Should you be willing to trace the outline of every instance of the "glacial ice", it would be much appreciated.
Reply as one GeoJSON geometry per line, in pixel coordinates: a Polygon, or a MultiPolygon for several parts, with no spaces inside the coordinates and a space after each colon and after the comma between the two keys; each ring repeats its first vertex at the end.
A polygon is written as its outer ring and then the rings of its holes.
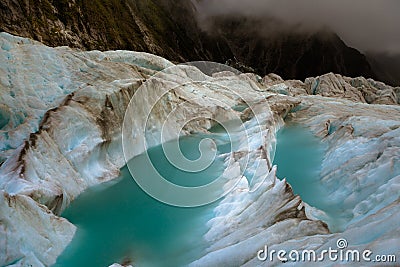
{"type": "MultiPolygon", "coordinates": [[[[311,88],[317,78],[311,78],[305,81],[283,81],[278,75],[268,75],[262,79],[251,74],[216,73],[211,78],[192,66],[177,66],[160,57],[144,53],[121,51],[102,52],[98,51],[84,52],[65,47],[51,48],[30,40],[0,32],[0,128],[0,247],[0,263],[37,266],[53,264],[74,235],[75,226],[58,216],[76,197],[89,187],[116,178],[125,161],[121,152],[121,128],[126,108],[133,94],[145,83],[146,93],[137,104],[139,108],[133,117],[138,128],[129,134],[138,138],[151,99],[156,98],[164,86],[171,87],[184,83],[191,85],[173,89],[153,109],[157,116],[152,117],[151,145],[156,145],[162,124],[172,107],[187,101],[192,104],[176,113],[176,118],[191,118],[200,114],[228,122],[235,114],[243,117],[245,131],[237,131],[234,152],[227,156],[227,162],[233,163],[228,175],[240,179],[239,186],[224,198],[215,210],[216,216],[207,223],[210,229],[204,237],[212,243],[204,257],[193,262],[193,266],[245,265],[250,266],[266,264],[257,260],[257,251],[267,245],[272,249],[316,249],[320,251],[330,246],[334,247],[337,238],[347,238],[351,248],[370,249],[377,253],[398,253],[400,236],[398,230],[400,219],[399,186],[400,180],[400,109],[398,103],[398,89],[365,78],[349,78],[331,74],[321,76],[313,94],[311,88]],[[276,179],[276,166],[271,166],[277,130],[285,124],[285,118],[304,125],[327,145],[320,180],[332,194],[324,201],[341,210],[341,217],[338,224],[324,212],[309,206],[294,194],[286,180],[276,179]],[[229,113],[221,102],[231,107],[244,106],[243,110],[229,113]],[[242,178],[240,171],[248,160],[251,168],[242,178]],[[156,76],[153,84],[144,82],[163,68],[156,76]],[[254,114],[247,107],[250,103],[254,114]]],[[[184,133],[205,132],[213,125],[209,121],[187,125],[184,133]]],[[[135,146],[130,157],[144,153],[144,146],[135,146]]],[[[167,130],[167,140],[174,136],[167,130]]]]}

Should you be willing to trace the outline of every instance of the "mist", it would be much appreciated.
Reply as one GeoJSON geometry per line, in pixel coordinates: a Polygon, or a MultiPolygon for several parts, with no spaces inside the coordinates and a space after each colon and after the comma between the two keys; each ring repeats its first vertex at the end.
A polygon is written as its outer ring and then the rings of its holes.
{"type": "MultiPolygon", "coordinates": [[[[272,18],[281,22],[281,26],[275,28],[279,31],[315,31],[323,28],[327,28],[338,34],[347,44],[363,52],[375,52],[391,54],[400,54],[400,18],[399,14],[400,8],[400,1],[396,0],[197,0],[196,4],[199,16],[198,20],[201,27],[206,30],[211,27],[209,19],[224,15],[243,16],[256,19],[262,21],[266,18],[272,18]]],[[[253,26],[257,29],[257,24],[253,26]]]]}

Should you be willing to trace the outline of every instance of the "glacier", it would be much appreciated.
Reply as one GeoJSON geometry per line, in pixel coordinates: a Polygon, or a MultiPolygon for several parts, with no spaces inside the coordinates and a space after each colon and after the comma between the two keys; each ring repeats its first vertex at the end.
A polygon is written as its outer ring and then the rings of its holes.
{"type": "MultiPolygon", "coordinates": [[[[64,47],[51,48],[34,41],[0,32],[0,116],[0,248],[0,264],[18,266],[46,266],[54,264],[57,258],[71,241],[77,228],[59,215],[73,200],[88,188],[117,178],[121,169],[126,163],[122,150],[122,128],[125,112],[134,94],[145,85],[146,94],[138,100],[132,122],[135,126],[131,136],[141,136],[151,99],[158,97],[163,87],[175,87],[153,109],[152,126],[149,138],[151,146],[159,145],[162,126],[170,111],[180,104],[190,102],[188,106],[175,112],[170,127],[166,129],[166,142],[174,137],[174,128],[179,126],[179,119],[195,118],[199,115],[221,121],[227,121],[238,115],[245,121],[243,130],[236,134],[237,143],[232,152],[225,155],[227,165],[225,186],[229,187],[233,181],[239,181],[235,189],[226,195],[215,210],[216,216],[208,222],[209,232],[203,237],[212,243],[203,257],[192,262],[191,266],[254,266],[272,264],[257,260],[257,252],[266,245],[271,249],[314,249],[318,252],[334,246],[339,238],[347,238],[351,249],[369,249],[377,254],[398,253],[400,236],[398,231],[400,219],[400,126],[399,87],[392,87],[363,77],[351,78],[331,73],[302,81],[285,81],[273,73],[262,78],[254,74],[239,74],[227,71],[207,75],[192,65],[176,65],[160,57],[145,53],[126,51],[82,51],[64,47]],[[276,175],[277,166],[272,166],[277,131],[284,126],[287,120],[304,125],[327,146],[322,166],[321,182],[331,194],[321,201],[340,210],[340,218],[333,218],[323,211],[304,203],[287,182],[276,175]],[[221,102],[232,107],[244,107],[229,112],[221,102]],[[251,167],[248,172],[242,173],[245,164],[251,167]],[[145,83],[153,78],[156,84],[145,83]],[[247,109],[244,101],[252,107],[247,109]]],[[[209,119],[186,125],[183,134],[188,135],[194,132],[206,133],[213,126],[209,119]]],[[[129,150],[128,159],[145,152],[145,147],[138,145],[129,150]]],[[[317,263],[332,266],[332,262],[317,263]]],[[[283,264],[276,260],[273,265],[283,264]]],[[[288,261],[285,265],[296,264],[288,261]]]]}

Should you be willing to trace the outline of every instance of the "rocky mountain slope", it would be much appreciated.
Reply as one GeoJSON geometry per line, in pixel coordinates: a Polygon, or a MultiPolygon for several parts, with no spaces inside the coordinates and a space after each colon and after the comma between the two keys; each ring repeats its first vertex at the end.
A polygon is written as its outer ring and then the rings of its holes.
{"type": "Polygon", "coordinates": [[[95,49],[102,50],[123,49],[149,52],[163,56],[171,60],[182,62],[182,61],[198,59],[222,61],[230,57],[229,52],[224,50],[223,46],[219,47],[217,42],[212,41],[204,34],[197,29],[196,22],[193,18],[193,7],[189,1],[148,0],[144,1],[132,1],[128,0],[116,1],[97,0],[93,1],[57,1],[49,0],[37,1],[7,0],[0,3],[0,30],[35,39],[51,46],[67,46],[91,50],[95,49]]]}
{"type": "Polygon", "coordinates": [[[370,52],[366,54],[369,62],[370,62],[374,72],[380,80],[388,84],[395,85],[400,85],[400,54],[377,53],[370,52]]]}
{"type": "Polygon", "coordinates": [[[247,66],[241,70],[253,70],[262,75],[276,73],[287,79],[300,79],[332,72],[353,77],[362,76],[369,78],[377,78],[365,56],[356,50],[347,46],[336,34],[328,32],[319,32],[308,34],[283,33],[266,37],[256,31],[269,23],[274,26],[274,21],[253,21],[246,18],[218,17],[212,23],[212,30],[204,32],[196,22],[197,11],[190,1],[153,0],[139,1],[130,0],[116,1],[97,0],[93,1],[63,1],[43,0],[39,1],[8,0],[0,2],[0,30],[14,34],[35,39],[51,46],[59,46],[64,45],[92,50],[124,49],[149,52],[177,62],[206,60],[224,63],[228,60],[235,66],[247,66]]]}
{"type": "Polygon", "coordinates": [[[352,77],[361,76],[372,78],[376,77],[365,56],[355,49],[349,47],[335,34],[327,30],[321,30],[317,32],[297,32],[290,30],[274,30],[275,27],[279,29],[281,22],[269,18],[259,19],[252,19],[244,17],[230,16],[226,16],[214,18],[211,23],[210,31],[213,36],[219,36],[225,40],[233,53],[238,60],[246,65],[251,66],[255,71],[261,75],[265,75],[271,73],[276,73],[287,79],[298,79],[303,80],[308,77],[333,72],[352,77]]]}

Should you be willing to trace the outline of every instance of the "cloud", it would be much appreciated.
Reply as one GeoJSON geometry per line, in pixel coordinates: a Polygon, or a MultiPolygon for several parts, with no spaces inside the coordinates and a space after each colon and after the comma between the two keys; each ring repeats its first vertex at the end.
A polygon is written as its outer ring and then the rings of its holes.
{"type": "Polygon", "coordinates": [[[232,15],[245,16],[260,19],[268,17],[272,17],[281,21],[287,26],[304,29],[313,30],[324,27],[328,27],[338,34],[347,44],[363,51],[386,52],[396,54],[400,54],[400,1],[398,0],[197,0],[196,4],[200,15],[199,20],[201,24],[206,25],[206,21],[211,17],[217,17],[223,15],[232,15]]]}

